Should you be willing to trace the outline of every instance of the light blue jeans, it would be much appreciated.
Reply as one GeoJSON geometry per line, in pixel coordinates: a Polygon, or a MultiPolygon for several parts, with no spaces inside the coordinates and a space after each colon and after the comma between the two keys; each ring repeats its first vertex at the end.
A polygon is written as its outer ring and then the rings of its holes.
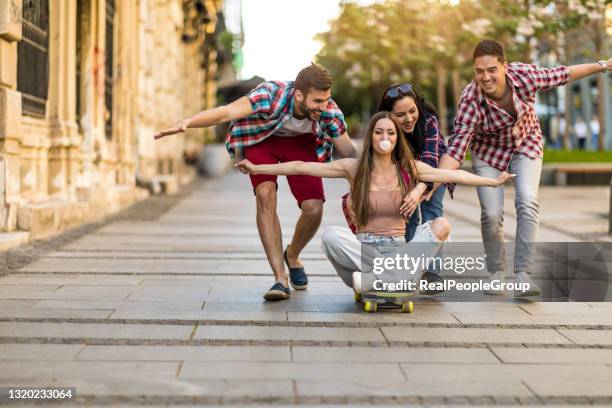
{"type": "MultiPolygon", "coordinates": [[[[406,235],[405,233],[406,242],[411,242],[419,225],[443,216],[444,211],[443,203],[444,195],[446,191],[446,185],[442,184],[439,188],[434,191],[430,200],[421,202],[406,224],[406,235]]],[[[429,266],[428,272],[440,275],[440,270],[434,266],[429,266]]],[[[442,262],[440,259],[440,265],[442,262]]]]}
{"type": "MultiPolygon", "coordinates": [[[[384,236],[367,233],[363,233],[353,234],[350,229],[343,227],[335,226],[331,226],[324,229],[322,235],[322,249],[325,254],[332,264],[339,276],[346,285],[352,288],[352,272],[361,271],[362,261],[362,244],[389,245],[395,245],[400,246],[405,243],[405,236],[384,236]]],[[[416,243],[421,243],[421,249],[428,244],[432,244],[428,255],[435,256],[440,250],[444,243],[435,237],[430,227],[431,222],[427,222],[418,226],[414,236],[411,242],[416,243]]]]}
{"type": "MultiPolygon", "coordinates": [[[[515,188],[515,204],[517,215],[517,222],[514,263],[514,273],[523,272],[532,273],[534,269],[535,255],[535,247],[533,243],[537,241],[537,237],[539,222],[539,205],[538,194],[542,165],[542,159],[533,159],[520,154],[514,154],[509,163],[508,172],[517,174],[513,180],[515,188]]],[[[487,268],[490,273],[505,271],[506,267],[506,259],[504,243],[503,217],[504,197],[504,186],[497,187],[476,187],[481,207],[481,231],[487,260],[487,268]]],[[[474,172],[479,176],[495,178],[502,172],[472,154],[472,163],[474,172]]]]}

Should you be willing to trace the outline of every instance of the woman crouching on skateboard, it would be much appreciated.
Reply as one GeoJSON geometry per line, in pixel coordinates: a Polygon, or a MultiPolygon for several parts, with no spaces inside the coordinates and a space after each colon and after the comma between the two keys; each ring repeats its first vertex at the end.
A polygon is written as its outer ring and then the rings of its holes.
{"type": "MultiPolygon", "coordinates": [[[[294,161],[285,163],[256,165],[245,159],[235,165],[242,173],[280,175],[307,175],[326,178],[344,178],[350,183],[349,211],[356,228],[355,234],[348,228],[333,226],[326,228],[322,235],[322,249],[345,284],[359,291],[353,284],[353,273],[361,270],[361,243],[388,244],[405,244],[406,219],[412,214],[400,211],[402,200],[414,187],[418,181],[438,183],[452,183],[468,185],[497,187],[514,176],[505,172],[495,179],[483,177],[461,170],[445,170],[434,168],[420,161],[415,160],[404,137],[397,137],[402,134],[399,126],[389,112],[381,111],[372,116],[365,134],[361,156],[357,159],[349,158],[323,163],[294,161]]],[[[438,251],[450,232],[450,225],[444,217],[438,217],[419,226],[410,242],[427,242],[436,244],[438,251]]]]}

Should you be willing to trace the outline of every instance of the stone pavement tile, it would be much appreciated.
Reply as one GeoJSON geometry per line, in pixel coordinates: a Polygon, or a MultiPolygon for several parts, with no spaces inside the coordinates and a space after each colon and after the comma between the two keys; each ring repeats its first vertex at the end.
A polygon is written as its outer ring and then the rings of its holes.
{"type": "Polygon", "coordinates": [[[570,380],[587,381],[598,377],[604,379],[612,379],[612,372],[604,364],[592,365],[550,364],[500,364],[496,365],[486,364],[472,364],[463,366],[447,364],[434,365],[402,363],[402,367],[406,372],[408,377],[411,372],[416,373],[424,379],[433,379],[438,375],[441,380],[447,379],[458,378],[465,376],[473,379],[494,376],[498,379],[518,379],[522,381],[530,381],[540,379],[552,382],[570,380]]]}
{"type": "Polygon", "coordinates": [[[312,363],[290,362],[272,362],[264,364],[253,362],[196,362],[188,361],[183,364],[179,378],[186,379],[229,379],[236,380],[240,379],[247,380],[280,380],[284,379],[297,380],[333,380],[344,377],[348,380],[365,380],[372,378],[373,372],[380,379],[393,379],[404,378],[398,364],[394,363],[389,364],[375,363],[362,364],[356,363],[312,363]]]}
{"type": "Polygon", "coordinates": [[[109,317],[114,310],[109,309],[96,309],[86,310],[66,308],[56,308],[52,309],[48,308],[35,308],[30,307],[26,308],[0,308],[0,318],[45,318],[86,319],[105,319],[109,317]]]}
{"type": "Polygon", "coordinates": [[[355,303],[352,295],[339,296],[332,299],[322,299],[318,301],[306,295],[301,299],[298,299],[292,291],[292,297],[289,301],[275,302],[270,302],[258,301],[248,302],[206,301],[203,310],[216,311],[270,311],[293,312],[322,312],[345,313],[354,313],[362,310],[359,304],[355,303]]]}
{"type": "Polygon", "coordinates": [[[15,322],[0,322],[0,337],[35,337],[50,338],[54,337],[67,338],[106,338],[129,339],[188,339],[193,328],[191,325],[148,325],[126,324],[98,324],[88,323],[84,324],[76,323],[37,323],[15,322]]]}
{"type": "Polygon", "coordinates": [[[199,311],[202,307],[202,301],[178,301],[174,300],[170,301],[133,301],[125,300],[119,301],[97,300],[40,300],[32,307],[37,308],[61,308],[84,309],[109,309],[132,310],[153,310],[170,311],[174,310],[193,311],[199,311]]]}
{"type": "MultiPolygon", "coordinates": [[[[210,292],[211,295],[229,295],[237,293],[243,294],[247,293],[260,295],[266,291],[270,286],[270,279],[265,279],[251,285],[245,285],[244,282],[236,281],[215,281],[210,292]]],[[[313,281],[309,280],[308,290],[305,292],[294,292],[295,295],[322,296],[352,295],[353,291],[340,282],[328,281],[313,281]]]]}
{"type": "Polygon", "coordinates": [[[291,361],[290,347],[221,347],[193,346],[124,346],[88,345],[78,354],[78,360],[123,361],[133,361],[137,360],[148,361],[251,361],[266,362],[291,361]]]}
{"type": "Polygon", "coordinates": [[[452,348],[427,348],[423,347],[407,348],[361,347],[306,347],[292,346],[293,361],[302,362],[341,362],[364,363],[458,363],[463,364],[486,363],[499,364],[499,360],[487,349],[477,348],[470,349],[452,348]]]}
{"type": "Polygon", "coordinates": [[[522,305],[520,307],[530,314],[536,316],[542,315],[551,316],[559,315],[560,316],[575,315],[598,316],[612,316],[612,308],[595,308],[587,303],[579,302],[535,302],[522,305]]]}
{"type": "Polygon", "coordinates": [[[523,325],[612,325],[612,316],[607,316],[570,315],[560,316],[535,316],[529,315],[521,316],[495,315],[460,313],[454,313],[455,317],[461,322],[467,324],[507,324],[514,325],[518,324],[523,325]]]}
{"type": "Polygon", "coordinates": [[[137,276],[110,276],[97,274],[95,275],[80,275],[76,274],[72,275],[27,274],[14,273],[0,278],[0,283],[7,283],[20,285],[25,284],[35,284],[56,285],[60,286],[65,285],[117,285],[121,286],[130,285],[139,285],[143,279],[137,276]]]}
{"type": "MultiPolygon", "coordinates": [[[[384,397],[389,396],[421,396],[428,397],[493,395],[504,396],[510,395],[528,397],[534,395],[519,380],[501,379],[493,375],[482,378],[468,377],[467,373],[459,374],[453,378],[445,376],[445,372],[437,369],[434,365],[434,371],[441,376],[435,379],[428,375],[426,379],[420,378],[420,373],[412,377],[408,371],[409,380],[402,380],[400,376],[387,380],[380,380],[375,373],[370,371],[370,378],[358,381],[338,378],[327,381],[297,381],[297,395],[302,396],[348,396],[371,395],[384,397]]],[[[424,366],[420,366],[422,370],[427,370],[424,366]]],[[[491,371],[496,366],[491,365],[491,371]]]]}
{"type": "Polygon", "coordinates": [[[157,286],[153,287],[133,287],[131,293],[127,299],[131,301],[148,301],[181,300],[196,300],[203,301],[210,290],[210,286],[182,287],[172,287],[157,286]]]}
{"type": "MultiPolygon", "coordinates": [[[[103,227],[95,231],[95,235],[135,235],[135,230],[140,235],[147,235],[156,236],[169,235],[182,236],[191,235],[197,238],[202,237],[221,236],[225,237],[246,236],[258,237],[257,229],[252,227],[250,224],[241,227],[239,226],[229,228],[221,226],[212,226],[203,224],[197,225],[142,222],[114,222],[103,227]]],[[[293,228],[286,227],[282,229],[282,234],[286,236],[291,236],[294,232],[293,228]]]]}
{"type": "MultiPolygon", "coordinates": [[[[269,275],[272,279],[272,271],[267,261],[246,261],[233,260],[220,264],[218,260],[214,267],[207,267],[196,269],[196,271],[203,270],[207,272],[215,271],[216,273],[237,275],[246,273],[251,274],[269,275]]],[[[333,276],[337,275],[331,266],[328,261],[310,261],[304,262],[306,273],[311,274],[333,276]]],[[[167,268],[160,266],[155,267],[154,272],[163,272],[167,270],[178,270],[171,266],[167,268]]]]}
{"type": "Polygon", "coordinates": [[[133,289],[133,287],[112,286],[84,286],[77,285],[73,286],[64,286],[52,292],[44,291],[22,291],[24,292],[0,290],[0,298],[11,299],[29,299],[52,300],[88,300],[94,298],[98,300],[122,300],[128,297],[133,289]]]}
{"type": "Polygon", "coordinates": [[[587,344],[592,345],[596,344],[603,345],[612,345],[612,330],[585,330],[563,329],[558,329],[558,332],[570,339],[573,342],[577,344],[587,344]]]}
{"type": "Polygon", "coordinates": [[[194,339],[234,339],[257,340],[299,340],[322,341],[385,341],[381,333],[377,328],[348,328],[326,327],[278,327],[256,326],[199,326],[194,339]]]}
{"type": "Polygon", "coordinates": [[[612,310],[612,302],[589,302],[588,304],[594,309],[608,309],[612,310]]]}
{"type": "Polygon", "coordinates": [[[410,327],[380,327],[388,341],[439,342],[470,343],[474,342],[479,343],[533,343],[566,344],[571,343],[567,339],[552,329],[513,329],[491,328],[432,328],[410,327]]]}
{"type": "Polygon", "coordinates": [[[167,288],[174,287],[181,288],[185,287],[194,288],[210,288],[215,282],[215,276],[209,276],[202,277],[192,276],[180,277],[174,276],[168,277],[150,277],[142,278],[139,286],[143,288],[148,287],[157,287],[161,286],[167,288]]]}
{"type": "MultiPolygon", "coordinates": [[[[63,250],[78,250],[83,251],[90,250],[116,251],[128,248],[132,251],[219,251],[238,248],[244,251],[254,252],[264,250],[260,241],[249,237],[234,237],[229,245],[227,241],[216,237],[210,237],[194,239],[190,237],[162,236],[112,235],[88,235],[65,246],[63,250]]],[[[315,252],[320,253],[320,241],[316,240],[312,240],[305,248],[304,252],[315,252]]],[[[295,218],[290,221],[295,224],[295,218]]]]}
{"type": "Polygon", "coordinates": [[[155,264],[155,260],[145,259],[81,259],[69,261],[59,258],[44,258],[20,269],[20,271],[35,272],[54,272],[58,271],[65,272],[112,272],[116,273],[139,272],[151,272],[155,264]]]}
{"type": "MultiPolygon", "coordinates": [[[[84,378],[63,377],[70,386],[76,387],[77,396],[111,397],[133,397],[138,401],[142,395],[155,402],[156,397],[164,398],[176,396],[181,397],[201,397],[205,398],[213,396],[228,398],[264,398],[271,395],[286,398],[290,398],[294,395],[292,382],[287,380],[267,381],[252,380],[248,381],[242,380],[193,380],[173,379],[157,376],[147,376],[149,370],[154,368],[145,367],[140,375],[129,374],[125,375],[117,375],[113,372],[108,374],[102,372],[94,378],[88,377],[84,378]]],[[[137,401],[133,404],[117,403],[110,406],[133,407],[143,407],[137,401]]],[[[82,406],[92,407],[97,405],[88,403],[82,406]]],[[[187,405],[193,407],[202,407],[202,404],[187,405]]],[[[156,407],[157,405],[150,405],[147,402],[146,407],[156,407]]],[[[164,408],[172,405],[162,404],[164,408]]],[[[180,404],[175,406],[185,407],[186,405],[180,404]]],[[[100,406],[109,407],[108,403],[100,406]]],[[[5,384],[0,380],[0,386],[5,384]]],[[[15,385],[13,382],[6,385],[15,385]]],[[[24,386],[29,384],[25,381],[24,386]]],[[[47,381],[40,384],[47,384],[47,381]]]]}
{"type": "MultiPolygon", "coordinates": [[[[488,387],[494,390],[496,384],[513,384],[520,383],[525,384],[535,391],[538,395],[585,395],[581,392],[592,391],[588,394],[593,394],[597,392],[601,395],[609,392],[609,387],[603,387],[603,381],[612,382],[612,372],[603,365],[571,365],[537,364],[516,364],[488,365],[478,364],[458,365],[440,364],[436,365],[414,364],[400,364],[408,379],[414,372],[413,384],[415,381],[435,384],[444,395],[449,395],[454,383],[465,383],[467,393],[469,394],[470,386],[476,384],[482,386],[481,395],[500,395],[493,391],[487,392],[483,391],[488,387]],[[592,389],[588,386],[579,387],[590,382],[598,385],[592,389]],[[547,394],[549,388],[557,393],[547,394]],[[578,387],[572,387],[571,383],[576,383],[578,387]]],[[[506,395],[516,395],[516,393],[506,393],[506,395]]]]}
{"type": "Polygon", "coordinates": [[[159,319],[178,320],[205,320],[266,321],[287,321],[287,316],[285,312],[267,311],[224,311],[188,310],[184,311],[176,310],[145,310],[123,309],[120,308],[112,313],[109,320],[118,319],[155,320],[159,319]]]}
{"type": "Polygon", "coordinates": [[[30,299],[0,299],[0,308],[28,308],[32,307],[37,304],[40,300],[30,299]]]}
{"type": "Polygon", "coordinates": [[[517,376],[538,395],[543,396],[610,396],[610,384],[612,384],[612,370],[602,364],[594,365],[574,365],[566,364],[554,365],[542,364],[530,365],[505,365],[517,376]]]}
{"type": "Polygon", "coordinates": [[[84,345],[60,344],[5,344],[0,345],[0,360],[34,360],[38,361],[57,360],[73,360],[79,352],[83,349],[84,345]]]}
{"type": "Polygon", "coordinates": [[[51,292],[55,291],[62,286],[61,285],[53,284],[31,283],[20,283],[16,284],[14,283],[10,283],[1,278],[0,279],[0,293],[9,293],[11,292],[18,293],[22,291],[38,291],[42,292],[44,291],[51,292]]]}
{"type": "Polygon", "coordinates": [[[503,313],[525,316],[529,314],[521,309],[520,304],[505,300],[498,296],[494,297],[495,301],[479,302],[466,302],[444,301],[439,301],[439,296],[432,296],[430,299],[432,303],[439,307],[442,310],[455,313],[485,314],[489,315],[493,313],[503,313]]]}
{"type": "Polygon", "coordinates": [[[85,395],[89,394],[100,395],[170,395],[181,392],[188,394],[194,388],[186,386],[176,386],[175,383],[183,383],[175,379],[180,362],[102,362],[80,361],[56,361],[51,364],[41,364],[35,361],[3,361],[3,368],[0,372],[0,386],[52,386],[75,387],[77,395],[85,395]]]}
{"type": "MultiPolygon", "coordinates": [[[[48,258],[62,258],[66,259],[77,258],[90,259],[88,258],[101,259],[130,259],[137,258],[153,260],[162,259],[210,259],[225,260],[242,259],[263,260],[267,259],[265,253],[260,250],[250,252],[237,250],[231,251],[192,251],[170,250],[144,251],[135,251],[124,248],[113,251],[95,250],[82,251],[76,250],[58,251],[47,254],[43,259],[48,258]]],[[[322,254],[313,254],[304,255],[302,259],[307,260],[311,259],[324,260],[328,259],[322,254]]]]}
{"type": "MultiPolygon", "coordinates": [[[[392,309],[379,312],[375,314],[371,314],[360,311],[352,313],[312,312],[287,312],[289,321],[332,322],[370,322],[374,323],[383,322],[396,322],[400,323],[421,322],[443,324],[458,323],[451,313],[440,312],[436,310],[427,310],[426,308],[416,304],[414,313],[403,313],[398,309],[392,309]]],[[[357,306],[361,309],[361,304],[357,306]]]]}
{"type": "Polygon", "coordinates": [[[608,349],[563,349],[565,350],[542,348],[527,348],[494,347],[490,349],[505,363],[520,363],[529,364],[533,363],[560,364],[612,364],[612,350],[608,349]]]}

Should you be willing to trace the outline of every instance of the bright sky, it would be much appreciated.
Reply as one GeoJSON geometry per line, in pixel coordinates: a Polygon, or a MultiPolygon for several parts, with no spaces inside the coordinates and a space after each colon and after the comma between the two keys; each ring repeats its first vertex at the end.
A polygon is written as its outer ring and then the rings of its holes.
{"type": "MultiPolygon", "coordinates": [[[[242,0],[242,14],[244,34],[244,44],[243,48],[244,64],[242,71],[242,78],[247,79],[255,75],[263,77],[268,80],[290,80],[294,79],[299,70],[310,63],[321,48],[321,44],[313,39],[317,33],[327,31],[329,27],[328,22],[339,14],[341,0],[242,0]]],[[[355,0],[361,4],[371,4],[377,0],[355,0]]]]}

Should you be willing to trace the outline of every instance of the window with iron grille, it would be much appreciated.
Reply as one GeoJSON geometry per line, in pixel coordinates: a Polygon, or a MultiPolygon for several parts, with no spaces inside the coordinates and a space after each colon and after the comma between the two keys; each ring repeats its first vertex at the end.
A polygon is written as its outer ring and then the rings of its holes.
{"type": "Polygon", "coordinates": [[[115,0],[106,0],[106,23],[105,46],[105,79],[104,83],[105,95],[106,118],[105,125],[105,135],[109,141],[112,137],[113,111],[113,49],[115,5],[115,0]]]}
{"type": "Polygon", "coordinates": [[[48,91],[49,63],[48,59],[49,13],[48,0],[24,0],[22,7],[22,40],[18,42],[17,90],[22,93],[22,114],[37,117],[45,117],[45,110],[48,91]]]}
{"type": "Polygon", "coordinates": [[[76,23],[76,74],[75,78],[76,88],[76,121],[79,126],[82,113],[81,110],[81,84],[82,76],[81,72],[82,54],[83,25],[83,0],[77,0],[76,23]]]}

